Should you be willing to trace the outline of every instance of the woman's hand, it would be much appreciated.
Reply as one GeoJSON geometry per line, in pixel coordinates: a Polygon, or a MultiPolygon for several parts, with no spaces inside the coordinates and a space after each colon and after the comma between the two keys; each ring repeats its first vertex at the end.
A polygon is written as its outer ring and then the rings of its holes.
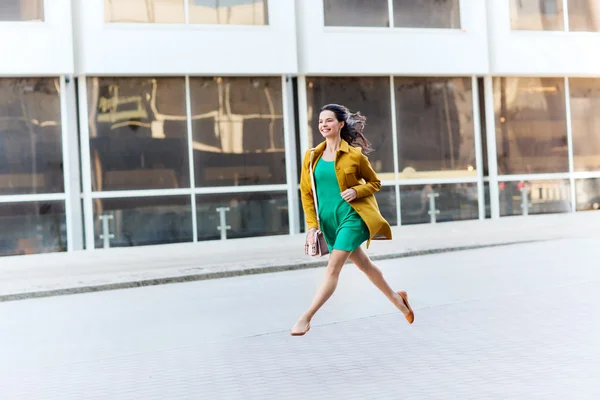
{"type": "Polygon", "coordinates": [[[347,189],[341,193],[342,198],[347,202],[350,202],[356,199],[357,197],[357,193],[355,189],[351,188],[350,188],[348,189],[347,189]]]}
{"type": "Polygon", "coordinates": [[[317,230],[316,228],[312,228],[308,230],[306,237],[306,243],[312,243],[314,239],[314,235],[315,235],[317,230]]]}

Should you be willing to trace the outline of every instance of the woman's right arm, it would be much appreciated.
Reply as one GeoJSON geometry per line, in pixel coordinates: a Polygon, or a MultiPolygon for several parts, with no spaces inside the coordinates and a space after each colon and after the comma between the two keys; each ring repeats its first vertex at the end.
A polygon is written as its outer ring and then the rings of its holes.
{"type": "Polygon", "coordinates": [[[307,150],[305,154],[302,166],[300,185],[301,197],[306,222],[307,226],[307,230],[313,229],[317,229],[318,225],[313,196],[313,194],[310,173],[309,168],[311,151],[307,150]]]}

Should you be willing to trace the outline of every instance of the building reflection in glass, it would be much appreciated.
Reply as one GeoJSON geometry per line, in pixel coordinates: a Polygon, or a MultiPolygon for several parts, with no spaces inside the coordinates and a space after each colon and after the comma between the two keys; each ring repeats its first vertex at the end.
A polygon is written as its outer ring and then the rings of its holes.
{"type": "Polygon", "coordinates": [[[67,251],[65,206],[63,201],[41,201],[39,202],[0,203],[0,252],[0,256],[17,255],[67,251]]]}
{"type": "Polygon", "coordinates": [[[104,20],[109,23],[113,22],[126,23],[185,23],[185,11],[184,0],[104,0],[104,20]]]}
{"type": "Polygon", "coordinates": [[[395,81],[399,166],[398,179],[469,177],[476,177],[476,166],[473,114],[473,98],[470,78],[408,78],[396,77],[395,81]]]}
{"type": "Polygon", "coordinates": [[[533,180],[529,181],[509,182],[499,182],[500,214],[502,216],[539,214],[556,213],[563,213],[571,211],[570,194],[570,185],[568,180],[533,180]]]}
{"type": "Polygon", "coordinates": [[[268,77],[238,78],[217,77],[213,78],[190,78],[190,87],[192,118],[192,131],[196,187],[215,186],[229,186],[275,184],[284,184],[286,179],[283,125],[282,85],[280,78],[268,77]]]}
{"type": "Polygon", "coordinates": [[[318,129],[319,111],[322,106],[331,103],[339,103],[348,107],[354,112],[359,111],[368,118],[365,129],[365,135],[371,143],[374,150],[369,156],[369,160],[381,179],[393,179],[394,165],[390,86],[390,79],[386,77],[306,77],[308,107],[307,111],[308,119],[309,147],[316,146],[324,140],[318,129]]]}
{"type": "Polygon", "coordinates": [[[189,187],[189,173],[186,108],[185,101],[185,78],[89,78],[88,83],[88,103],[92,176],[92,186],[95,191],[180,188],[189,187]]]}
{"type": "Polygon", "coordinates": [[[189,0],[189,22],[192,24],[217,24],[240,25],[268,25],[268,4],[267,0],[189,0]]]}
{"type": "Polygon", "coordinates": [[[513,174],[549,173],[569,172],[568,158],[566,113],[564,79],[558,78],[514,78],[494,78],[494,104],[496,127],[498,171],[500,175],[513,174]]]}
{"type": "Polygon", "coordinates": [[[600,1],[596,0],[568,0],[569,28],[570,31],[581,31],[596,32],[600,31],[600,1]]]}
{"type": "Polygon", "coordinates": [[[54,78],[0,78],[0,194],[16,194],[59,193],[64,191],[61,127],[60,91],[58,79],[54,78]]]}
{"type": "Polygon", "coordinates": [[[44,21],[44,0],[2,0],[0,3],[0,21],[44,21]]]}
{"type": "Polygon", "coordinates": [[[533,30],[556,31],[564,31],[564,25],[563,0],[510,0],[511,22],[511,28],[514,30],[533,30]]]}

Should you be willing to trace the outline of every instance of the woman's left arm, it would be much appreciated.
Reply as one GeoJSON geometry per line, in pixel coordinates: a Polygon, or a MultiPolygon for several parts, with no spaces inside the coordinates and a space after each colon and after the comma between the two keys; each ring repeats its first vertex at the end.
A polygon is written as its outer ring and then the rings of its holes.
{"type": "Polygon", "coordinates": [[[381,186],[381,182],[378,177],[376,173],[373,169],[367,157],[363,154],[360,154],[360,160],[359,169],[360,175],[366,182],[363,184],[352,187],[357,193],[357,198],[362,198],[367,196],[372,195],[380,190],[381,186]]]}

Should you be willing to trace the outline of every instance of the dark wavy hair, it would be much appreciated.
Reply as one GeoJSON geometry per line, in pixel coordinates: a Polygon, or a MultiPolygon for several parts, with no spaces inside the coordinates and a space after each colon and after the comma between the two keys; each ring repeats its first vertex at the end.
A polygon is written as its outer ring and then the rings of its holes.
{"type": "Polygon", "coordinates": [[[353,113],[345,106],[336,104],[328,104],[321,107],[320,112],[326,111],[330,111],[334,113],[337,120],[345,123],[341,130],[340,135],[348,144],[354,147],[361,147],[363,154],[368,154],[373,151],[370,143],[363,134],[363,130],[366,124],[366,117],[359,112],[353,113]]]}

